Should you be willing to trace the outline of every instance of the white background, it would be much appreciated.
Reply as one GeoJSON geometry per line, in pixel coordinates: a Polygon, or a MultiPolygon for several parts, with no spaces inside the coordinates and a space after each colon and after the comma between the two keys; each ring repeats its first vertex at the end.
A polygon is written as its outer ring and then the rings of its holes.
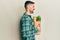
{"type": "MultiPolygon", "coordinates": [[[[36,35],[36,40],[60,40],[60,30],[59,32],[60,28],[59,30],[60,26],[60,0],[33,0],[35,3],[35,9],[36,7],[35,11],[34,16],[39,15],[40,15],[42,19],[41,26],[41,34],[40,35],[36,35]]],[[[27,0],[0,0],[0,40],[19,40],[19,21],[21,17],[24,12],[24,2],[27,0]]]]}

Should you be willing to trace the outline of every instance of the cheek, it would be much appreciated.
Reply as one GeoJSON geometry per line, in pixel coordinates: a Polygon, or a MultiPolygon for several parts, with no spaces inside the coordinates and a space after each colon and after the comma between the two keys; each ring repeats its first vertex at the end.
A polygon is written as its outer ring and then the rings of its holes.
{"type": "Polygon", "coordinates": [[[30,8],[33,9],[32,5],[30,8]]]}
{"type": "Polygon", "coordinates": [[[31,6],[31,10],[34,10],[33,6],[32,8],[31,6]]]}
{"type": "Polygon", "coordinates": [[[30,6],[30,10],[33,11],[34,9],[34,7],[32,6],[30,6]]]}

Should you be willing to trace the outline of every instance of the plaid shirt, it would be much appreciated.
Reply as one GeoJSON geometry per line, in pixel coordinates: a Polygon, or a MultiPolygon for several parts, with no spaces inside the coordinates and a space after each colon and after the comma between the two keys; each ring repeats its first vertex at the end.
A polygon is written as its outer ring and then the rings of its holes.
{"type": "Polygon", "coordinates": [[[24,14],[21,19],[20,21],[21,33],[22,37],[21,35],[22,39],[23,40],[35,40],[35,34],[38,30],[38,29],[34,27],[34,23],[30,15],[29,15],[25,13],[24,14]]]}

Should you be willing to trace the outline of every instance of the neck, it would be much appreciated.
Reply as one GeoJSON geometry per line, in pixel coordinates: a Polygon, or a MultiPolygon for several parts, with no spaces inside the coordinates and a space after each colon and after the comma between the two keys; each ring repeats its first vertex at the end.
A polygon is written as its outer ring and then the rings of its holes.
{"type": "Polygon", "coordinates": [[[26,12],[29,16],[31,14],[29,10],[26,10],[26,12]]]}

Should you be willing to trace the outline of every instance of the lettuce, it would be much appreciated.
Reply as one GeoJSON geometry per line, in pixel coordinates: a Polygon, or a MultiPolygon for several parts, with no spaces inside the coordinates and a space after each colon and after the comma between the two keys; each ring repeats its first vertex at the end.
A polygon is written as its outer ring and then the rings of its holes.
{"type": "Polygon", "coordinates": [[[41,17],[39,16],[37,16],[36,19],[36,21],[41,21],[41,17]]]}

